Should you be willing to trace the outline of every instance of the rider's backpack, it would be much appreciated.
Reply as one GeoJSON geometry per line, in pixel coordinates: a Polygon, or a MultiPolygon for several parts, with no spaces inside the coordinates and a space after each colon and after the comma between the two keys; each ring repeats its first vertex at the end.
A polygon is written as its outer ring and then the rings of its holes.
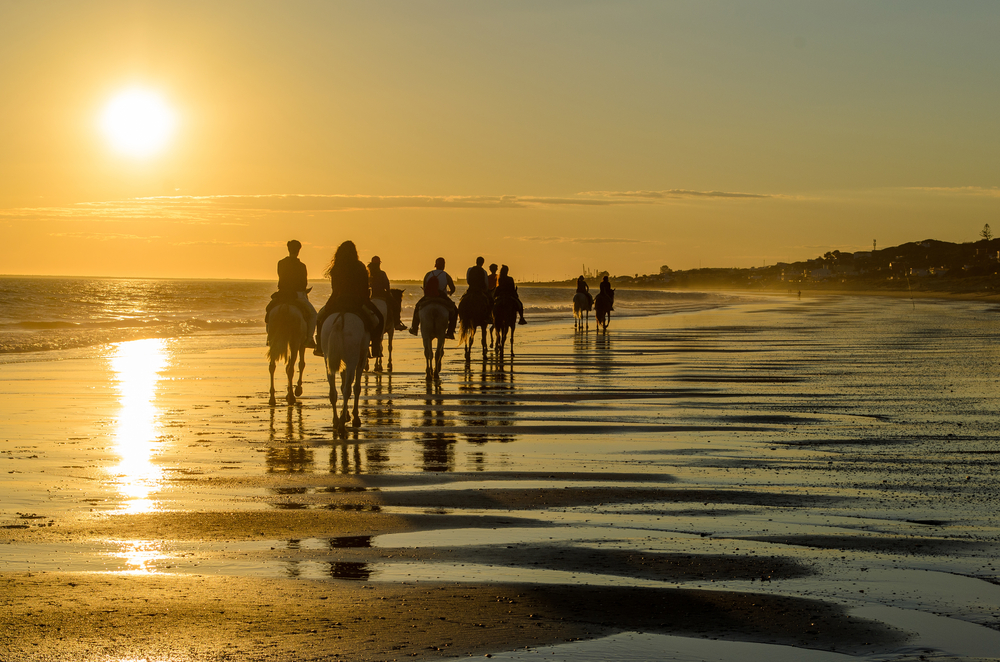
{"type": "Polygon", "coordinates": [[[437,297],[439,294],[439,281],[437,276],[433,276],[426,279],[424,285],[424,296],[429,297],[437,297]]]}

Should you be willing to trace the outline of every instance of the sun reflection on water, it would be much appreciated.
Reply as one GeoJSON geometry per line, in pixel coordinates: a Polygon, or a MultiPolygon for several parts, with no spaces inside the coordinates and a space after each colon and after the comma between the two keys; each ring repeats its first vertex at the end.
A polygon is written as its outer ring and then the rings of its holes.
{"type": "Polygon", "coordinates": [[[163,369],[168,365],[168,354],[165,339],[145,339],[116,344],[110,360],[117,382],[121,408],[115,424],[114,445],[121,462],[112,470],[117,478],[116,486],[124,501],[123,508],[126,512],[139,513],[156,510],[156,502],[149,498],[150,493],[157,489],[163,477],[162,469],[151,461],[157,453],[156,445],[160,426],[160,410],[156,403],[157,386],[163,369]]]}

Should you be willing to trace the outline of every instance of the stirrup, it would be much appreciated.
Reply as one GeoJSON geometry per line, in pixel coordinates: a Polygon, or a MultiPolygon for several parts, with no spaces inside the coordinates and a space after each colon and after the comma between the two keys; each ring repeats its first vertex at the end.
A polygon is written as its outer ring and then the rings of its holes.
{"type": "Polygon", "coordinates": [[[448,339],[455,339],[455,335],[454,332],[448,332],[445,334],[445,338],[448,339]]]}
{"type": "Polygon", "coordinates": [[[522,317],[518,323],[520,325],[528,324],[526,323],[528,322],[524,319],[522,317]]]}

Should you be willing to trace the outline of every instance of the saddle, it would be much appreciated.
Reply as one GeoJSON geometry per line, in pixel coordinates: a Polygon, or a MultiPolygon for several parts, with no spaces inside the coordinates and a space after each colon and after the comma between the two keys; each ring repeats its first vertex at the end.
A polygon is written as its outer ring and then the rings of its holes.
{"type": "Polygon", "coordinates": [[[271,299],[268,303],[265,309],[265,324],[269,319],[269,315],[272,310],[279,305],[286,304],[296,305],[306,318],[310,313],[305,303],[299,299],[298,292],[291,290],[279,290],[271,295],[271,299]]]}

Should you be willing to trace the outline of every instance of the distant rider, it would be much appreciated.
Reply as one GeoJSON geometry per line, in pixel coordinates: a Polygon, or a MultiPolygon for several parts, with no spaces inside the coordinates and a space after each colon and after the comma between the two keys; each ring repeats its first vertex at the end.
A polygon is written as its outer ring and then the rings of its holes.
{"type": "Polygon", "coordinates": [[[368,266],[368,274],[370,293],[371,299],[381,299],[385,301],[387,306],[387,311],[391,310],[396,321],[394,328],[400,331],[405,330],[406,326],[401,321],[401,313],[399,302],[391,295],[391,288],[388,276],[381,268],[381,261],[379,256],[373,256],[368,266]]]}
{"type": "Polygon", "coordinates": [[[307,267],[297,258],[302,246],[299,240],[289,240],[286,245],[289,255],[277,262],[278,285],[278,291],[272,295],[271,299],[266,308],[265,322],[268,321],[270,311],[279,304],[286,303],[291,303],[299,307],[302,312],[307,324],[307,332],[306,347],[316,347],[313,338],[317,321],[317,312],[307,297],[310,289],[308,285],[307,267]]]}
{"type": "Polygon", "coordinates": [[[487,281],[487,290],[491,300],[495,299],[495,292],[499,277],[497,273],[498,265],[493,262],[489,267],[490,272],[487,281]]]}
{"type": "Polygon", "coordinates": [[[503,265],[500,270],[500,274],[497,287],[495,291],[495,296],[498,301],[502,296],[507,296],[515,300],[520,319],[518,323],[522,325],[527,323],[524,318],[523,303],[520,301],[516,286],[513,278],[508,275],[509,269],[507,265],[503,265]]]}
{"type": "Polygon", "coordinates": [[[577,288],[576,292],[586,294],[588,302],[588,307],[593,307],[593,298],[589,291],[589,286],[586,281],[583,275],[580,275],[577,281],[577,288]]]}
{"type": "MultiPolygon", "coordinates": [[[[384,324],[383,316],[370,301],[368,272],[363,263],[359,260],[355,244],[351,241],[345,241],[338,247],[332,260],[325,273],[331,279],[331,296],[319,313],[317,340],[320,340],[323,323],[329,315],[336,313],[354,313],[361,319],[370,336],[371,344],[371,356],[377,358],[382,356],[381,340],[384,324]]],[[[322,351],[317,347],[316,355],[322,355],[322,351]]]]}
{"type": "Polygon", "coordinates": [[[492,303],[489,293],[488,276],[486,271],[483,267],[485,260],[481,256],[476,259],[476,264],[467,270],[466,281],[468,285],[468,289],[462,298],[479,296],[485,300],[487,307],[487,312],[492,307],[492,303]]]}
{"type": "Polygon", "coordinates": [[[415,306],[413,320],[409,332],[414,335],[418,335],[419,317],[419,312],[428,301],[440,299],[447,307],[449,314],[449,326],[445,337],[449,339],[455,339],[454,333],[457,321],[458,312],[456,306],[449,296],[455,292],[456,288],[450,275],[444,271],[446,261],[442,256],[435,260],[435,268],[426,274],[423,281],[424,295],[415,306]]]}
{"type": "Polygon", "coordinates": [[[614,298],[614,290],[612,289],[607,275],[605,275],[602,280],[600,284],[600,294],[604,294],[607,295],[611,304],[610,310],[614,310],[613,306],[614,298]]]}

